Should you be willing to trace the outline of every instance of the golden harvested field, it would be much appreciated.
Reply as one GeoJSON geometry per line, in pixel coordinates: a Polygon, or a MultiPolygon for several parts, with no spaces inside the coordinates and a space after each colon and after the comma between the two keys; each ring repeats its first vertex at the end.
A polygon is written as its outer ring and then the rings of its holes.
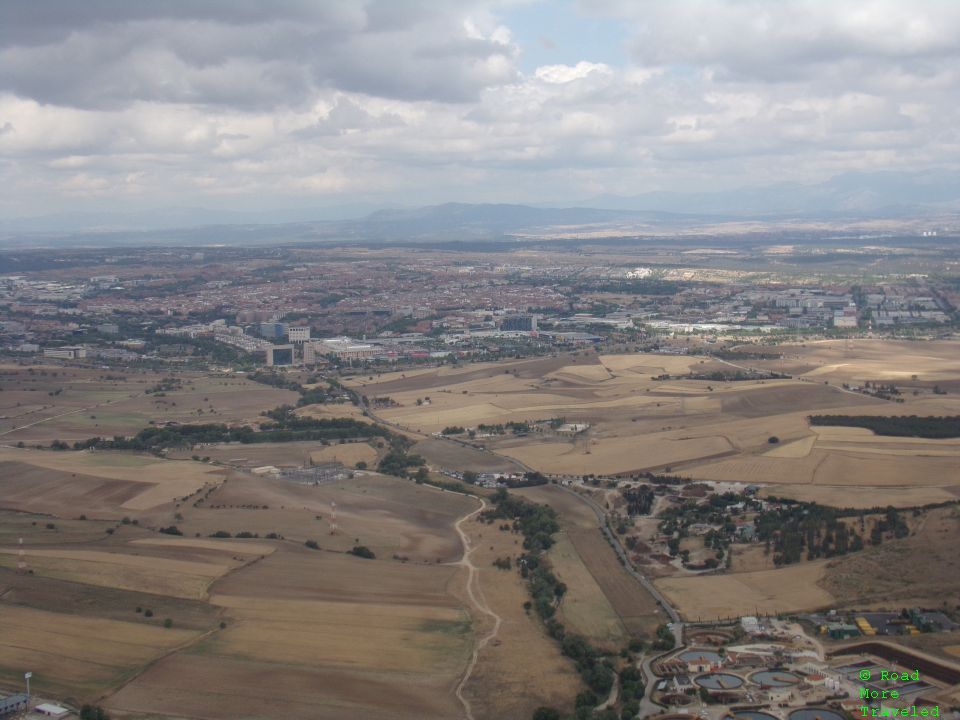
{"type": "Polygon", "coordinates": [[[348,467],[355,467],[358,462],[365,462],[370,469],[376,466],[378,454],[376,449],[367,443],[347,443],[328,446],[310,453],[310,460],[316,464],[332,462],[339,462],[348,467]]]}
{"type": "Polygon", "coordinates": [[[262,678],[278,678],[279,683],[290,683],[291,693],[281,701],[293,717],[334,718],[349,715],[380,718],[455,717],[458,705],[451,691],[467,659],[472,639],[470,617],[449,591],[458,581],[458,570],[448,566],[404,564],[388,560],[366,560],[346,555],[285,545],[281,550],[230,575],[215,585],[210,602],[225,609],[228,626],[185,653],[158,664],[110,699],[108,706],[117,710],[166,712],[172,705],[158,693],[163,686],[190,689],[186,704],[192,717],[231,718],[251,712],[223,694],[224,687],[242,695],[252,708],[268,701],[262,678]],[[196,683],[197,672],[207,681],[196,683]]]}
{"type": "Polygon", "coordinates": [[[782,346],[788,357],[795,355],[804,362],[815,364],[817,368],[805,374],[820,379],[834,378],[861,383],[867,380],[911,380],[913,375],[917,375],[919,380],[956,380],[960,375],[960,342],[952,341],[922,342],[898,341],[882,339],[857,339],[851,343],[851,349],[847,352],[844,340],[828,340],[805,343],[806,347],[782,346]]]}
{"type": "Polygon", "coordinates": [[[145,510],[167,504],[176,498],[191,494],[206,484],[219,483],[223,472],[211,466],[189,461],[177,462],[120,452],[63,452],[10,448],[0,448],[0,468],[7,468],[0,475],[0,505],[32,512],[77,515],[81,513],[93,513],[105,517],[119,517],[126,510],[145,510]]]}
{"type": "Polygon", "coordinates": [[[167,457],[176,459],[187,460],[196,455],[207,458],[216,463],[238,468],[251,469],[271,465],[278,467],[300,467],[310,464],[311,460],[316,463],[332,462],[335,458],[347,465],[352,466],[359,460],[366,460],[373,468],[376,458],[376,450],[366,442],[325,445],[318,441],[306,441],[302,442],[239,444],[211,444],[195,449],[183,449],[168,453],[167,457]]]}
{"type": "Polygon", "coordinates": [[[766,497],[775,496],[839,507],[869,508],[876,506],[912,507],[960,500],[960,483],[943,487],[913,487],[891,486],[881,487],[866,485],[853,486],[845,485],[773,485],[761,490],[760,495],[766,497]]]}
{"type": "Polygon", "coordinates": [[[464,664],[469,644],[470,618],[462,608],[363,601],[339,602],[217,595],[210,599],[214,604],[224,607],[235,622],[206,646],[204,651],[219,655],[252,658],[273,662],[348,668],[358,665],[379,672],[399,672],[416,668],[418,672],[441,674],[464,664]]]}
{"type": "MultiPolygon", "coordinates": [[[[633,577],[628,574],[599,530],[597,518],[589,506],[573,494],[554,485],[543,485],[515,491],[532,501],[549,505],[559,513],[562,530],[561,537],[566,536],[580,561],[604,596],[627,634],[620,639],[652,636],[657,625],[666,620],[654,600],[633,577]]],[[[585,595],[601,611],[606,610],[590,592],[585,595]]],[[[567,562],[568,571],[579,572],[579,568],[567,562]]],[[[587,606],[581,605],[577,610],[585,610],[587,606]]]]}
{"type": "Polygon", "coordinates": [[[817,584],[825,575],[827,561],[816,561],[777,569],[729,574],[656,579],[655,584],[679,610],[684,618],[691,620],[725,618],[762,613],[772,614],[819,609],[831,605],[835,598],[817,584]]]}
{"type": "Polygon", "coordinates": [[[350,418],[361,421],[369,422],[362,413],[360,408],[351,404],[313,404],[297,408],[296,413],[298,415],[320,419],[345,418],[350,418]]]}
{"type": "Polygon", "coordinates": [[[322,548],[342,551],[349,550],[356,542],[368,546],[379,556],[391,557],[395,554],[415,560],[448,561],[460,556],[462,546],[452,527],[453,521],[473,508],[473,502],[469,498],[386,476],[365,473],[352,479],[312,486],[279,479],[234,473],[198,507],[181,507],[184,520],[178,524],[185,534],[206,536],[219,530],[256,532],[262,537],[273,531],[293,541],[315,540],[322,548]],[[339,531],[335,536],[330,534],[331,502],[335,502],[339,531]]]}
{"type": "MultiPolygon", "coordinates": [[[[463,570],[444,563],[458,558],[462,551],[452,523],[476,506],[476,500],[376,474],[318,487],[234,473],[223,486],[178,507],[183,537],[152,534],[148,525],[174,522],[174,507],[139,516],[141,525],[116,523],[110,536],[101,522],[57,519],[53,531],[14,513],[0,534],[6,544],[0,550],[0,679],[13,681],[25,665],[37,672],[38,687],[81,703],[107,695],[101,703],[119,713],[174,713],[179,717],[225,719],[276,706],[275,688],[289,682],[290,694],[283,702],[291,717],[450,718],[462,711],[453,692],[474,645],[473,621],[462,598],[463,570]],[[205,537],[216,528],[233,534],[256,525],[254,517],[266,527],[294,535],[297,526],[288,517],[314,529],[324,550],[307,549],[302,540],[216,539],[205,537]],[[44,628],[32,644],[6,628],[26,624],[19,605],[35,605],[36,623],[44,628]],[[14,575],[9,569],[17,562],[16,536],[26,536],[26,558],[34,575],[14,575]],[[332,498],[343,508],[338,535],[326,535],[326,516],[332,498]],[[375,561],[344,554],[359,538],[377,553],[375,561]],[[111,639],[81,657],[81,648],[95,644],[97,636],[111,639]],[[134,612],[135,606],[155,609],[153,619],[134,612]],[[393,551],[403,551],[412,561],[392,559],[393,551]],[[163,617],[173,617],[172,629],[163,629],[163,617]],[[100,662],[99,649],[112,660],[100,662]]],[[[142,468],[135,460],[116,458],[114,472],[124,464],[136,473],[142,468]]],[[[198,465],[166,460],[172,466],[198,465]]]]}
{"type": "Polygon", "coordinates": [[[559,618],[569,630],[588,638],[599,646],[620,649],[628,639],[626,628],[600,587],[587,569],[566,533],[559,533],[555,545],[549,550],[548,555],[554,573],[568,588],[560,607],[559,618]]]}
{"type": "Polygon", "coordinates": [[[605,438],[590,440],[588,453],[574,443],[538,443],[507,448],[503,448],[500,452],[544,472],[559,474],[583,474],[592,473],[611,474],[675,464],[687,460],[722,454],[732,450],[732,446],[725,438],[716,436],[695,437],[678,433],[665,433],[654,436],[605,438]]]}
{"type": "Polygon", "coordinates": [[[24,669],[33,670],[33,688],[62,697],[94,696],[104,688],[120,682],[166,651],[198,637],[200,633],[183,630],[156,625],[85,617],[64,613],[57,613],[0,603],[0,676],[6,684],[19,687],[24,669]]]}
{"type": "Polygon", "coordinates": [[[438,720],[456,717],[459,707],[453,702],[447,678],[412,673],[386,674],[362,669],[342,670],[305,665],[277,664],[239,658],[191,653],[180,653],[161,661],[105,702],[110,711],[139,715],[214,720],[250,717],[282,717],[291,720],[339,720],[350,717],[378,720],[438,720]]]}
{"type": "MultiPolygon", "coordinates": [[[[50,549],[29,549],[28,554],[29,565],[37,575],[87,584],[183,598],[204,598],[210,583],[236,565],[225,558],[220,558],[222,562],[201,562],[152,556],[90,550],[50,549]]],[[[0,548],[0,567],[15,568],[17,559],[17,548],[0,548]]]]}
{"type": "Polygon", "coordinates": [[[247,554],[266,555],[272,553],[276,549],[275,545],[248,540],[203,539],[199,538],[177,537],[151,537],[131,540],[129,544],[133,545],[158,546],[162,548],[176,549],[181,548],[199,548],[233,554],[247,554]]]}

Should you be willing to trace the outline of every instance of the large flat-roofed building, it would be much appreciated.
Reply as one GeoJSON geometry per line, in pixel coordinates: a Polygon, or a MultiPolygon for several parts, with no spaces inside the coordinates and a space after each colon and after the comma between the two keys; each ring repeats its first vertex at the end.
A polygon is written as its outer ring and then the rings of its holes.
{"type": "Polygon", "coordinates": [[[295,357],[294,352],[294,347],[291,343],[286,345],[275,345],[265,348],[266,358],[266,364],[269,366],[286,366],[293,365],[295,357]]]}
{"type": "Polygon", "coordinates": [[[537,330],[537,320],[535,316],[529,315],[508,315],[503,318],[500,328],[503,331],[525,331],[532,332],[537,330]]]}
{"type": "Polygon", "coordinates": [[[314,346],[314,352],[323,355],[332,355],[342,360],[361,360],[371,358],[382,352],[380,348],[366,343],[358,342],[348,337],[339,337],[320,340],[310,344],[314,346]]]}
{"type": "Polygon", "coordinates": [[[292,343],[303,343],[310,340],[310,334],[311,330],[309,326],[299,326],[295,327],[288,327],[287,332],[288,340],[292,343]]]}
{"type": "Polygon", "coordinates": [[[279,322],[262,322],[259,327],[259,333],[262,338],[282,338],[286,333],[286,328],[284,324],[279,322]]]}
{"type": "Polygon", "coordinates": [[[27,710],[29,702],[29,697],[25,694],[20,693],[0,698],[0,718],[7,717],[27,710]]]}
{"type": "Polygon", "coordinates": [[[81,346],[64,346],[57,348],[44,348],[43,353],[44,358],[45,357],[74,360],[79,359],[86,358],[87,354],[86,348],[81,346]]]}

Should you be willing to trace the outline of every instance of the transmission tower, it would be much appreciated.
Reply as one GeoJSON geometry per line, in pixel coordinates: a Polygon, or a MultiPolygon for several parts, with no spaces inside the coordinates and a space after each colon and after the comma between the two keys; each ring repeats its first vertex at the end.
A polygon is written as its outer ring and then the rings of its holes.
{"type": "Polygon", "coordinates": [[[25,559],[25,551],[23,547],[23,538],[20,536],[19,541],[18,557],[17,566],[17,573],[22,574],[28,574],[28,566],[25,559]]]}
{"type": "Polygon", "coordinates": [[[335,501],[331,501],[331,508],[330,531],[330,535],[336,534],[338,527],[336,515],[336,505],[335,501]]]}

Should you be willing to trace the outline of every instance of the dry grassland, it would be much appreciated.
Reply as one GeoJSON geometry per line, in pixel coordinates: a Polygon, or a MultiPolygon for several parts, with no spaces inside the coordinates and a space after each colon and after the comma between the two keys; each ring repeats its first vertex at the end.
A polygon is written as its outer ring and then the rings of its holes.
{"type": "Polygon", "coordinates": [[[895,608],[917,606],[941,607],[945,599],[955,598],[960,590],[960,559],[956,551],[960,543],[960,511],[953,507],[930,511],[915,534],[901,540],[885,541],[882,545],[867,547],[864,551],[829,561],[820,585],[834,596],[839,604],[852,606],[873,603],[895,608]]]}
{"type": "Polygon", "coordinates": [[[802,458],[808,456],[814,445],[817,440],[816,434],[787,443],[779,444],[773,449],[762,454],[766,457],[789,458],[802,458]]]}
{"type": "Polygon", "coordinates": [[[463,609],[453,607],[388,603],[292,600],[215,595],[210,601],[225,608],[234,621],[227,630],[205,644],[204,651],[214,654],[281,663],[347,668],[360,666],[374,671],[399,672],[415,669],[418,673],[443,674],[465,664],[470,644],[470,619],[463,609]]]}
{"type": "Polygon", "coordinates": [[[816,561],[772,570],[690,577],[663,578],[655,581],[657,588],[667,596],[685,618],[691,620],[735,617],[741,615],[752,615],[758,612],[772,614],[810,610],[828,606],[834,602],[834,597],[816,584],[826,573],[826,561],[816,561]]]}
{"type": "Polygon", "coordinates": [[[364,462],[370,467],[374,467],[377,461],[378,453],[372,446],[366,443],[346,443],[330,446],[311,452],[310,458],[313,463],[339,462],[349,467],[354,467],[359,462],[364,462]]]}
{"type": "Polygon", "coordinates": [[[433,468],[444,468],[462,471],[469,470],[477,472],[516,472],[518,468],[515,464],[509,461],[471,447],[466,447],[452,441],[436,438],[429,438],[416,443],[411,452],[421,455],[433,468]]]}
{"type": "Polygon", "coordinates": [[[106,702],[108,709],[149,717],[158,715],[175,718],[201,718],[205,720],[234,720],[238,718],[263,718],[282,717],[286,720],[342,720],[346,718],[363,718],[367,720],[448,720],[459,715],[460,708],[453,698],[446,679],[410,673],[392,675],[362,669],[344,670],[270,663],[210,655],[182,653],[158,663],[106,702]]]}
{"type": "MultiPolygon", "coordinates": [[[[516,492],[532,501],[549,505],[558,512],[563,533],[569,540],[582,564],[601,591],[629,637],[636,636],[651,636],[657,625],[665,620],[654,600],[633,577],[628,574],[599,530],[597,519],[590,507],[571,493],[554,486],[548,485],[522,489],[516,492]]],[[[595,498],[599,503],[603,499],[595,498]]]]}
{"type": "Polygon", "coordinates": [[[365,422],[370,422],[365,417],[359,407],[351,404],[312,404],[297,408],[296,413],[297,415],[319,419],[348,418],[365,422]]]}
{"type": "Polygon", "coordinates": [[[597,473],[606,474],[621,473],[676,464],[688,460],[726,453],[732,451],[732,446],[725,438],[717,436],[706,436],[694,437],[687,433],[663,433],[653,436],[590,439],[589,454],[575,443],[536,443],[501,449],[502,453],[544,472],[560,474],[578,474],[597,473]]]}
{"type": "Polygon", "coordinates": [[[174,628],[170,629],[138,623],[92,618],[0,604],[0,677],[11,685],[20,686],[24,668],[34,672],[33,686],[36,690],[61,697],[73,696],[77,693],[86,693],[92,696],[121,681],[142,666],[165,651],[198,637],[199,633],[174,628]]]}
{"type": "Polygon", "coordinates": [[[960,483],[951,486],[939,487],[880,487],[865,485],[855,486],[805,485],[779,485],[763,488],[759,494],[764,497],[781,497],[839,507],[869,508],[876,506],[912,507],[945,502],[957,501],[960,497],[960,483]]]}
{"type": "Polygon", "coordinates": [[[169,503],[176,498],[190,494],[206,484],[220,482],[222,470],[193,462],[177,462],[118,452],[63,452],[10,448],[0,448],[0,466],[9,469],[0,475],[0,504],[32,512],[73,515],[85,512],[103,513],[107,517],[117,517],[124,510],[145,510],[169,503]]]}
{"type": "MultiPolygon", "coordinates": [[[[477,665],[465,691],[477,718],[527,718],[538,706],[571,707],[582,685],[572,663],[561,655],[558,644],[547,636],[535,613],[525,613],[522,604],[530,598],[525,583],[516,572],[506,572],[492,567],[493,559],[505,556],[515,556],[522,551],[519,536],[479,522],[468,522],[463,525],[476,549],[471,558],[479,570],[479,585],[490,608],[502,617],[502,623],[497,639],[489,644],[480,652],[477,665]]],[[[461,717],[459,712],[451,717],[461,717]]]]}
{"type": "Polygon", "coordinates": [[[274,545],[245,540],[205,539],[197,538],[166,538],[151,537],[132,540],[129,544],[134,545],[157,546],[163,548],[175,549],[188,548],[198,548],[226,553],[241,554],[267,555],[275,551],[276,547],[274,545]]]}
{"type": "Polygon", "coordinates": [[[898,341],[879,339],[859,339],[852,342],[850,352],[846,351],[844,340],[830,340],[805,343],[807,347],[784,346],[784,351],[789,355],[797,355],[803,361],[816,364],[816,368],[805,375],[823,379],[834,378],[861,383],[866,380],[909,380],[916,374],[919,380],[941,380],[956,379],[960,374],[960,342],[952,341],[922,342],[898,341]]]}
{"type": "Polygon", "coordinates": [[[559,533],[555,545],[548,551],[548,558],[557,577],[566,584],[568,589],[560,608],[559,617],[569,631],[586,637],[596,644],[611,649],[621,649],[628,638],[626,629],[605,595],[584,564],[566,533],[559,533]]]}
{"type": "Polygon", "coordinates": [[[182,389],[166,391],[164,395],[143,393],[167,376],[152,372],[124,374],[125,379],[105,380],[106,375],[117,375],[103,370],[36,366],[31,374],[25,367],[0,371],[0,385],[4,389],[0,403],[0,432],[7,441],[47,444],[56,438],[70,442],[96,436],[131,435],[147,426],[149,421],[210,422],[243,422],[255,420],[263,409],[296,402],[296,393],[259,384],[238,376],[220,378],[200,373],[180,373],[175,376],[183,382],[182,389]]]}
{"type": "Polygon", "coordinates": [[[462,579],[455,567],[405,564],[388,560],[365,560],[347,555],[284,545],[276,553],[231,574],[216,584],[211,602],[225,609],[229,626],[187,652],[158,664],[114,696],[108,706],[127,711],[173,712],[170,699],[161,696],[164,686],[189,692],[175,713],[206,718],[248,717],[253,708],[282,707],[286,717],[309,718],[369,717],[376,718],[443,718],[457,716],[458,705],[451,693],[471,647],[470,619],[451,591],[462,579]],[[278,699],[275,695],[278,686],[290,689],[278,699]],[[244,698],[243,708],[238,704],[234,694],[244,698]]]}
{"type": "MultiPolygon", "coordinates": [[[[231,568],[230,562],[215,563],[191,561],[150,556],[88,550],[64,550],[29,549],[29,564],[36,574],[57,579],[94,585],[183,598],[204,598],[211,582],[231,568]]],[[[0,567],[15,568],[17,559],[17,548],[0,548],[0,567]]]]}
{"type": "Polygon", "coordinates": [[[327,549],[346,551],[358,542],[368,546],[380,557],[401,556],[423,561],[449,561],[461,555],[460,541],[452,527],[453,522],[472,508],[472,500],[453,493],[445,493],[405,480],[369,473],[339,482],[310,486],[284,480],[250,476],[235,473],[198,508],[190,507],[180,508],[185,520],[178,524],[186,535],[198,533],[205,536],[220,530],[236,533],[241,530],[257,533],[262,537],[273,531],[299,543],[311,538],[327,549]],[[331,501],[336,503],[338,534],[330,535],[331,501]]]}

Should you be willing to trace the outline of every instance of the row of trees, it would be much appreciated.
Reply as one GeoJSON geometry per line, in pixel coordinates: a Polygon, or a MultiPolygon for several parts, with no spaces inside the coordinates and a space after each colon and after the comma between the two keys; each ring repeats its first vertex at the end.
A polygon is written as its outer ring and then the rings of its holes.
{"type": "Polygon", "coordinates": [[[863,415],[859,416],[843,415],[813,415],[808,417],[811,425],[824,426],[842,426],[866,428],[878,435],[927,438],[936,439],[960,437],[960,416],[883,416],[863,415]]]}
{"type": "Polygon", "coordinates": [[[90,448],[155,452],[172,448],[189,448],[199,444],[235,442],[250,444],[270,442],[327,441],[363,438],[384,437],[392,442],[396,440],[394,434],[384,428],[350,418],[326,418],[320,419],[296,416],[291,406],[282,406],[265,414],[271,420],[260,424],[258,429],[248,426],[231,427],[224,424],[195,424],[145,428],[131,438],[116,436],[112,439],[96,437],[75,443],[73,447],[78,450],[90,448]]]}
{"type": "MultiPolygon", "coordinates": [[[[510,494],[501,487],[491,498],[493,506],[481,513],[481,519],[491,523],[499,519],[511,521],[513,529],[523,534],[525,552],[518,561],[521,576],[527,580],[532,600],[524,604],[527,609],[534,609],[542,620],[549,635],[560,643],[561,652],[572,660],[588,689],[578,695],[573,718],[599,718],[615,720],[620,716],[611,708],[598,715],[593,710],[608,694],[614,683],[616,674],[612,663],[583,637],[568,633],[556,617],[556,612],[567,591],[567,587],[551,570],[543,555],[553,544],[553,536],[560,528],[556,512],[550,507],[536,504],[510,494]]],[[[633,717],[639,708],[637,701],[643,697],[644,689],[640,674],[632,666],[621,673],[621,698],[624,709],[624,717],[633,717]]],[[[560,718],[560,712],[552,708],[540,708],[532,715],[536,720],[560,718]]]]}

